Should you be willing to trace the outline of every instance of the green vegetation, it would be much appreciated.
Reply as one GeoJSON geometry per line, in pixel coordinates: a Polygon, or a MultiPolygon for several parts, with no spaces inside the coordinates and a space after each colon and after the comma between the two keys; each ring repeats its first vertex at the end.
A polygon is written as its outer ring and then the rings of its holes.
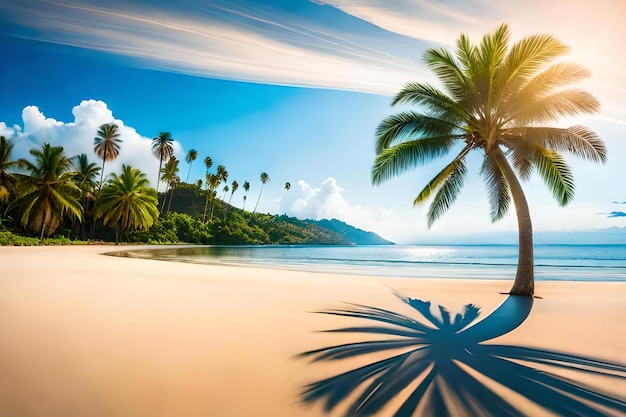
{"type": "Polygon", "coordinates": [[[509,45],[509,28],[503,24],[492,34],[485,35],[479,45],[473,45],[465,35],[459,36],[454,53],[441,48],[425,51],[424,60],[443,86],[443,91],[424,83],[409,83],[395,97],[393,104],[410,104],[418,107],[420,111],[404,111],[383,120],[377,130],[376,157],[371,178],[375,184],[453,152],[453,159],[425,187],[415,199],[414,204],[421,204],[433,197],[427,216],[430,226],[447,211],[457,198],[467,173],[466,160],[470,151],[477,150],[484,156],[480,174],[484,180],[494,222],[503,218],[512,202],[517,213],[519,236],[519,256],[517,274],[510,294],[531,296],[534,292],[533,241],[530,211],[519,180],[528,180],[533,172],[537,172],[560,205],[567,205],[574,196],[573,175],[561,153],[567,153],[596,162],[604,162],[606,158],[605,144],[594,132],[582,125],[565,128],[544,126],[560,117],[595,112],[599,107],[597,100],[587,92],[567,86],[590,76],[588,71],[575,63],[555,60],[569,51],[563,43],[549,35],[533,35],[509,45]]]}
{"type": "Polygon", "coordinates": [[[157,208],[158,200],[156,191],[148,186],[148,181],[144,173],[137,169],[123,165],[121,175],[112,174],[112,178],[108,181],[103,189],[99,193],[95,210],[95,219],[103,218],[103,224],[112,227],[115,232],[115,243],[119,243],[120,231],[124,234],[132,230],[148,230],[158,218],[158,212],[157,208]]]}
{"type": "MultiPolygon", "coordinates": [[[[5,137],[0,137],[0,245],[35,245],[88,244],[94,242],[169,244],[308,244],[331,245],[374,244],[389,243],[383,240],[372,239],[371,235],[340,222],[303,221],[290,217],[248,212],[230,204],[240,184],[235,180],[227,185],[229,173],[224,165],[218,165],[215,172],[208,172],[214,163],[210,157],[205,158],[206,182],[199,181],[193,184],[181,182],[179,175],[179,161],[170,153],[171,135],[165,131],[153,140],[153,150],[159,159],[160,179],[168,188],[160,194],[149,185],[146,174],[135,168],[123,165],[121,173],[111,173],[106,181],[102,173],[106,161],[112,161],[118,154],[121,141],[116,124],[101,125],[94,140],[94,155],[102,159],[102,166],[90,161],[86,153],[69,158],[62,148],[44,144],[42,148],[30,150],[33,160],[11,160],[12,145],[5,137]],[[225,193],[219,198],[216,191],[221,188],[225,193]]],[[[196,150],[185,157],[189,164],[198,157],[196,150]]],[[[262,172],[260,179],[263,185],[269,181],[269,175],[262,172]]],[[[249,191],[250,183],[246,180],[242,185],[245,192],[249,191]]],[[[244,208],[247,196],[243,195],[244,208]]],[[[287,182],[284,190],[291,188],[287,182]]]]}

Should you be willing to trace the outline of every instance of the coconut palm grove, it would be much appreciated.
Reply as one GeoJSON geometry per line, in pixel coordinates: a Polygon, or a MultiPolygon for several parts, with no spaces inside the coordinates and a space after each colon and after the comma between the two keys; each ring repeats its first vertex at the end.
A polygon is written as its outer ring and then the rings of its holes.
{"type": "MultiPolygon", "coordinates": [[[[123,165],[121,171],[104,175],[105,163],[115,159],[124,143],[115,124],[103,124],[94,135],[94,154],[67,155],[62,147],[44,143],[40,149],[31,149],[29,158],[12,159],[13,143],[0,135],[0,244],[18,245],[83,243],[96,242],[231,244],[264,244],[273,243],[296,244],[343,244],[352,243],[339,234],[312,221],[302,221],[283,215],[273,215],[249,212],[244,209],[251,182],[243,181],[242,209],[231,205],[240,185],[235,179],[228,184],[229,174],[224,165],[218,165],[212,173],[213,160],[208,156],[203,158],[206,169],[205,179],[198,179],[189,183],[180,179],[181,168],[189,172],[173,154],[172,135],[168,132],[161,132],[153,141],[155,165],[165,189],[160,192],[149,182],[145,173],[131,166],[123,165]]],[[[189,166],[198,158],[199,152],[192,149],[185,159],[189,166]]],[[[258,178],[261,186],[269,181],[269,175],[263,171],[258,178]]]]}

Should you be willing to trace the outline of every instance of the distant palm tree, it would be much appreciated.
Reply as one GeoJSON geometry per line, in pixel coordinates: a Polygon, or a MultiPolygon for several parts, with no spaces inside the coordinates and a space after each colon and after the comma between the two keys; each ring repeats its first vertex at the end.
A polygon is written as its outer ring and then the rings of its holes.
{"type": "Polygon", "coordinates": [[[121,140],[118,125],[111,123],[107,124],[102,124],[97,132],[97,137],[94,138],[94,150],[96,154],[102,161],[101,175],[98,188],[102,187],[104,175],[105,162],[115,160],[119,154],[121,140]]]}
{"type": "Polygon", "coordinates": [[[228,176],[229,175],[224,165],[218,165],[216,169],[218,178],[219,178],[220,182],[227,182],[228,176]]]}
{"type": "Polygon", "coordinates": [[[266,183],[270,181],[270,177],[269,176],[266,172],[262,172],[260,176],[260,180],[262,184],[259,194],[257,202],[253,211],[253,213],[255,213],[258,206],[260,200],[263,187],[266,183]]]}
{"type": "Polygon", "coordinates": [[[162,203],[161,209],[161,213],[163,213],[168,195],[168,191],[170,193],[169,200],[170,206],[173,195],[174,188],[180,180],[178,173],[180,171],[179,166],[179,160],[173,156],[167,161],[165,165],[161,171],[161,175],[160,180],[166,183],[167,187],[165,193],[162,203]]]}
{"type": "Polygon", "coordinates": [[[459,37],[455,54],[443,49],[425,51],[425,62],[444,86],[443,92],[425,83],[408,83],[393,100],[393,104],[415,104],[421,112],[407,111],[385,118],[377,128],[376,157],[371,174],[374,185],[452,152],[459,153],[425,187],[415,199],[414,204],[421,204],[434,195],[427,216],[429,227],[448,210],[459,194],[467,172],[466,157],[471,150],[479,150],[483,156],[481,174],[484,179],[491,209],[491,221],[502,219],[513,201],[517,215],[519,235],[518,269],[511,294],[531,296],[534,292],[534,264],[532,226],[529,208],[519,180],[528,180],[534,170],[540,175],[559,204],[567,205],[574,197],[573,175],[565,160],[558,152],[568,153],[597,162],[606,161],[606,148],[601,139],[590,129],[579,125],[567,128],[541,126],[543,123],[556,121],[558,117],[596,112],[599,108],[598,100],[585,91],[565,87],[571,83],[588,77],[590,72],[576,64],[554,60],[569,51],[563,43],[549,35],[532,35],[509,46],[509,27],[503,24],[492,34],[485,35],[480,45],[472,45],[464,34],[459,37]]]}
{"type": "Polygon", "coordinates": [[[11,174],[10,169],[16,165],[16,161],[11,161],[11,153],[14,145],[3,136],[0,136],[0,203],[4,203],[9,201],[12,194],[13,194],[16,181],[14,176],[11,174]]]}
{"type": "Polygon", "coordinates": [[[197,160],[198,152],[196,149],[191,149],[187,154],[185,159],[189,166],[188,175],[187,173],[186,181],[184,181],[188,183],[190,173],[193,161],[197,160]]]}
{"type": "Polygon", "coordinates": [[[244,181],[243,186],[243,188],[246,194],[243,198],[244,203],[242,209],[243,210],[245,210],[245,206],[247,199],[247,193],[248,193],[250,188],[250,184],[248,181],[244,181]]]}
{"type": "Polygon", "coordinates": [[[288,182],[286,182],[284,186],[285,191],[289,191],[291,187],[291,184],[288,182]]]}
{"type": "Polygon", "coordinates": [[[216,190],[221,182],[220,177],[216,174],[211,173],[207,177],[207,183],[209,187],[209,195],[211,198],[211,206],[209,222],[212,222],[215,200],[217,191],[216,190]]]}
{"type": "Polygon", "coordinates": [[[54,147],[45,142],[41,149],[31,149],[30,154],[35,157],[34,162],[23,159],[17,161],[19,167],[30,173],[30,175],[19,174],[19,198],[13,202],[18,206],[22,214],[20,221],[22,225],[40,234],[40,240],[53,233],[57,228],[64,217],[81,220],[83,216],[83,208],[79,201],[81,190],[73,181],[74,174],[71,170],[72,166],[71,161],[64,153],[63,147],[58,146],[54,147]]]}
{"type": "Polygon", "coordinates": [[[225,196],[226,194],[229,190],[229,186],[227,185],[226,184],[223,188],[224,193],[223,196],[222,201],[226,202],[225,201],[225,196]]]}
{"type": "Polygon", "coordinates": [[[207,156],[204,160],[204,162],[206,169],[207,174],[208,172],[208,171],[212,166],[213,162],[211,157],[207,156]]]}
{"type": "Polygon", "coordinates": [[[230,206],[233,195],[237,190],[239,186],[238,182],[235,179],[231,184],[231,195],[228,203],[230,206]]]}
{"type": "Polygon", "coordinates": [[[85,223],[91,223],[92,211],[96,196],[99,184],[96,182],[96,178],[101,171],[101,169],[95,162],[89,162],[88,156],[83,153],[72,158],[72,164],[74,168],[75,175],[73,179],[75,183],[81,190],[81,203],[83,207],[85,221],[81,222],[79,228],[80,235],[84,238],[85,234],[85,223]]]}
{"type": "Polygon", "coordinates": [[[95,212],[97,218],[102,218],[104,224],[113,228],[115,232],[115,240],[118,245],[120,234],[135,230],[148,230],[158,218],[158,200],[156,190],[149,186],[149,182],[145,174],[139,170],[129,166],[123,165],[121,175],[112,174],[112,178],[105,184],[98,196],[95,212]]]}
{"type": "Polygon", "coordinates": [[[211,158],[212,157],[207,156],[204,160],[204,162],[206,169],[205,177],[206,191],[206,196],[204,209],[203,216],[203,223],[206,222],[206,217],[208,204],[210,196],[209,187],[210,186],[209,181],[209,170],[212,166],[213,162],[211,158]]]}
{"type": "Polygon", "coordinates": [[[152,143],[152,148],[153,152],[159,159],[159,175],[157,178],[156,190],[158,194],[158,191],[161,171],[163,162],[168,160],[169,158],[173,156],[173,142],[174,140],[170,132],[161,132],[157,137],[153,138],[152,143]]]}

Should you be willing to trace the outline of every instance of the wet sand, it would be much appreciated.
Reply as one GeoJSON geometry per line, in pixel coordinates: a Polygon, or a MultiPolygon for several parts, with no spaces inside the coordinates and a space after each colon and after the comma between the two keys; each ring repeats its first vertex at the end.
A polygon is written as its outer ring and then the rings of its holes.
{"type": "MultiPolygon", "coordinates": [[[[0,247],[0,417],[52,416],[57,417],[158,417],[323,416],[322,402],[302,403],[300,395],[305,385],[365,362],[354,359],[317,364],[296,355],[309,350],[357,340],[361,335],[319,332],[323,330],[355,325],[354,319],[312,313],[319,310],[346,307],[345,302],[385,308],[415,317],[420,315],[393,295],[392,289],[405,295],[445,306],[453,315],[469,303],[479,305],[484,318],[504,301],[513,281],[427,280],[352,276],[243,267],[188,264],[100,255],[118,248],[110,246],[77,246],[69,247],[0,247]]],[[[529,316],[518,328],[487,343],[549,349],[626,364],[626,283],[536,282],[537,297],[529,316]]],[[[577,382],[587,382],[618,401],[626,402],[626,372],[614,378],[564,370],[563,375],[577,382]]],[[[550,415],[512,392],[502,389],[501,397],[518,409],[533,410],[533,415],[550,415]]],[[[389,415],[400,399],[379,414],[389,415]]],[[[343,404],[328,415],[342,415],[343,404]]]]}

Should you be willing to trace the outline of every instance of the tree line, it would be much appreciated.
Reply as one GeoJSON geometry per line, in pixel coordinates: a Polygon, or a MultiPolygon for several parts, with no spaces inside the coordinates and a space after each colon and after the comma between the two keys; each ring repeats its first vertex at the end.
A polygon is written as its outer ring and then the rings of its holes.
{"type": "MultiPolygon", "coordinates": [[[[60,229],[82,239],[92,239],[108,235],[106,229],[113,233],[115,242],[119,243],[121,237],[132,231],[147,231],[158,222],[159,217],[170,211],[175,189],[184,184],[179,175],[181,162],[174,156],[173,137],[169,132],[162,132],[152,140],[152,150],[159,162],[157,184],[152,187],[145,173],[129,165],[123,165],[120,172],[110,174],[106,179],[104,174],[106,163],[113,161],[118,157],[122,140],[117,124],[107,123],[100,126],[93,140],[95,155],[103,162],[99,164],[91,161],[85,153],[68,157],[63,147],[44,143],[41,148],[30,149],[30,158],[12,159],[13,143],[4,136],[0,136],[0,226],[12,225],[26,233],[36,235],[41,239],[51,236],[60,229]],[[159,195],[159,186],[162,181],[166,186],[166,190],[159,195]]],[[[226,195],[230,191],[229,204],[224,206],[223,215],[226,222],[227,208],[240,184],[235,180],[228,185],[228,172],[224,165],[217,165],[215,172],[209,172],[214,162],[208,156],[203,159],[206,170],[204,183],[200,178],[193,186],[206,196],[201,221],[204,225],[212,222],[219,187],[224,183],[222,200],[225,204],[226,195]]],[[[189,166],[186,178],[188,182],[192,164],[200,155],[197,150],[191,149],[184,157],[189,166]]],[[[261,187],[253,213],[258,208],[264,185],[270,181],[269,175],[265,171],[260,175],[261,187]]],[[[244,181],[244,209],[250,185],[249,181],[244,181]]],[[[291,184],[285,183],[285,189],[289,189],[291,184]]]]}

